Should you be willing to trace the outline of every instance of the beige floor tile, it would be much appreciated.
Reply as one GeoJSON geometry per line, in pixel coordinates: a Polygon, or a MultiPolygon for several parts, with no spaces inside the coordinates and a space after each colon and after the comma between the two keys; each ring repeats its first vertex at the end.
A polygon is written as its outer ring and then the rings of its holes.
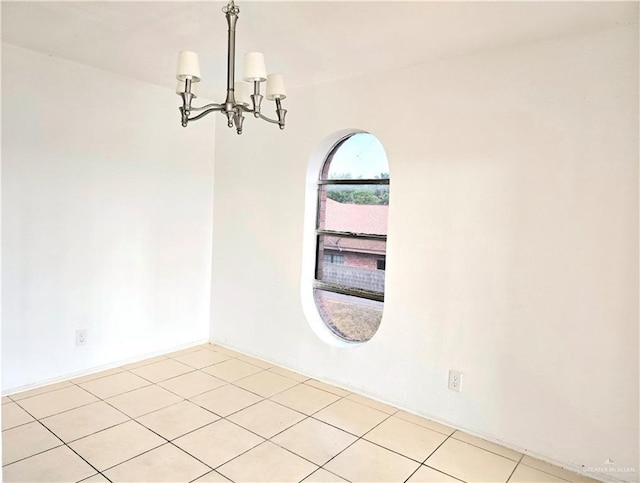
{"type": "Polygon", "coordinates": [[[553,482],[564,483],[569,481],[553,475],[522,464],[518,466],[509,480],[510,483],[555,483],[553,482]]]}
{"type": "Polygon", "coordinates": [[[294,380],[298,382],[303,382],[309,379],[309,377],[305,376],[284,368],[276,366],[272,366],[269,370],[278,374],[289,378],[294,380]]]}
{"type": "Polygon", "coordinates": [[[393,451],[397,452],[409,458],[422,462],[444,442],[447,436],[423,427],[392,416],[364,436],[364,439],[373,442],[393,451]]]}
{"type": "Polygon", "coordinates": [[[433,469],[425,466],[421,466],[407,481],[407,483],[456,483],[461,481],[450,476],[433,469]]]}
{"type": "Polygon", "coordinates": [[[275,482],[279,483],[292,482],[298,482],[316,470],[317,466],[269,442],[265,442],[253,449],[217,469],[222,474],[235,482],[275,482]]]}
{"type": "Polygon", "coordinates": [[[136,418],[148,413],[158,410],[176,403],[182,401],[182,398],[156,385],[152,385],[122,394],[109,399],[107,402],[132,418],[136,418]]]}
{"type": "Polygon", "coordinates": [[[173,359],[194,368],[199,369],[228,360],[230,358],[223,354],[217,352],[204,349],[198,350],[175,358],[173,359]]]}
{"type": "Polygon", "coordinates": [[[450,438],[425,461],[426,465],[464,481],[483,482],[506,482],[517,464],[516,462],[469,444],[450,438]]]}
{"type": "Polygon", "coordinates": [[[105,475],[114,483],[145,482],[153,483],[166,482],[183,482],[190,481],[209,472],[210,468],[171,444],[166,444],[125,462],[106,471],[105,475]]]}
{"type": "Polygon", "coordinates": [[[69,446],[98,470],[102,471],[158,446],[166,441],[135,421],[129,421],[70,443],[69,446]]]}
{"type": "Polygon", "coordinates": [[[234,384],[247,390],[262,396],[265,397],[270,397],[289,388],[298,384],[297,382],[269,371],[265,371],[252,375],[237,381],[234,384]]]}
{"type": "Polygon", "coordinates": [[[352,482],[399,482],[404,481],[419,467],[419,463],[363,440],[359,440],[337,456],[326,465],[326,469],[352,482]]]}
{"type": "Polygon", "coordinates": [[[190,398],[219,387],[224,386],[226,382],[217,378],[199,371],[195,371],[161,382],[158,385],[184,398],[190,398]]]}
{"type": "Polygon", "coordinates": [[[421,417],[413,414],[402,411],[399,411],[393,415],[399,418],[441,433],[443,434],[450,435],[455,431],[454,429],[426,418],[421,417]]]}
{"type": "Polygon", "coordinates": [[[102,401],[99,401],[94,403],[49,417],[40,421],[61,439],[66,442],[69,442],[122,423],[130,419],[119,411],[102,401]]]}
{"type": "Polygon", "coordinates": [[[230,357],[235,358],[242,356],[243,354],[239,352],[222,346],[216,345],[211,345],[211,349],[219,353],[224,354],[230,357]]]}
{"type": "Polygon", "coordinates": [[[150,382],[130,372],[125,371],[97,379],[80,384],[82,388],[90,392],[99,398],[104,399],[149,385],[150,382]]]}
{"type": "Polygon", "coordinates": [[[215,471],[212,471],[194,481],[193,483],[228,483],[231,481],[219,473],[215,471]]]}
{"type": "Polygon", "coordinates": [[[137,419],[141,424],[164,437],[171,440],[218,420],[218,416],[188,401],[182,402],[143,416],[137,419]]]}
{"type": "Polygon", "coordinates": [[[300,384],[272,397],[272,400],[303,413],[310,415],[320,410],[338,400],[341,397],[305,384],[300,384]]]}
{"type": "Polygon", "coordinates": [[[204,349],[201,345],[196,345],[191,347],[176,351],[166,354],[166,356],[170,358],[174,358],[204,349]]]}
{"type": "Polygon", "coordinates": [[[79,481],[96,473],[95,469],[90,466],[66,446],[61,446],[32,457],[7,466],[3,467],[3,479],[5,483],[20,482],[28,482],[32,483],[39,482],[62,482],[79,481]]]}
{"type": "Polygon", "coordinates": [[[80,481],[82,482],[79,483],[109,483],[109,480],[100,474],[98,473],[86,479],[80,481]]]}
{"type": "Polygon", "coordinates": [[[399,410],[391,406],[374,400],[357,394],[351,394],[346,398],[372,408],[386,413],[391,415],[395,413],[399,410]]]}
{"type": "Polygon", "coordinates": [[[331,393],[342,397],[346,396],[350,394],[350,392],[336,386],[332,385],[313,379],[308,379],[304,384],[310,385],[317,388],[331,393]]]}
{"type": "Polygon", "coordinates": [[[173,443],[209,466],[215,468],[261,443],[264,439],[228,421],[222,419],[188,434],[173,441],[173,443]]]}
{"type": "Polygon", "coordinates": [[[232,385],[226,385],[195,397],[189,399],[196,404],[221,416],[225,417],[233,413],[245,408],[262,400],[261,397],[242,389],[232,385]]]}
{"type": "Polygon", "coordinates": [[[272,367],[273,367],[273,365],[266,361],[253,357],[246,355],[239,355],[238,359],[256,366],[264,369],[268,369],[272,367]]]}
{"type": "Polygon", "coordinates": [[[98,379],[115,374],[120,373],[124,371],[121,367],[116,367],[118,368],[114,368],[102,371],[92,373],[87,375],[72,379],[70,380],[75,384],[80,384],[98,379]]]}
{"type": "Polygon", "coordinates": [[[275,435],[297,423],[306,417],[302,414],[268,400],[264,400],[258,403],[240,411],[228,417],[229,420],[267,439],[275,435]]]}
{"type": "Polygon", "coordinates": [[[473,445],[500,455],[515,461],[520,461],[522,454],[518,452],[505,447],[482,439],[460,431],[455,431],[451,437],[453,438],[473,445]]]}
{"type": "Polygon", "coordinates": [[[2,448],[2,464],[6,465],[37,454],[61,445],[63,443],[48,430],[39,423],[35,421],[2,432],[3,441],[2,448]]]}
{"type": "Polygon", "coordinates": [[[345,399],[341,399],[315,414],[314,418],[318,419],[332,425],[358,436],[363,435],[385,419],[389,417],[389,415],[375,409],[345,399]]]}
{"type": "Polygon", "coordinates": [[[42,418],[98,401],[96,397],[78,386],[71,386],[65,388],[31,397],[26,399],[22,399],[18,402],[23,408],[36,418],[42,418]]]}
{"type": "Polygon", "coordinates": [[[157,356],[151,358],[145,359],[131,363],[121,366],[121,368],[126,370],[130,370],[138,368],[155,363],[167,360],[167,357],[163,355],[157,356]]]}
{"type": "Polygon", "coordinates": [[[8,396],[2,396],[2,405],[13,402],[8,396]]]}
{"type": "Polygon", "coordinates": [[[342,451],[351,444],[356,441],[357,437],[324,423],[311,418],[308,418],[276,436],[272,441],[277,444],[309,460],[318,465],[322,466],[333,457],[342,451]]]}
{"type": "Polygon", "coordinates": [[[524,456],[520,463],[528,466],[553,475],[566,480],[576,483],[594,483],[599,481],[573,472],[565,469],[531,457],[529,456],[524,456]]]}
{"type": "Polygon", "coordinates": [[[308,477],[303,480],[304,483],[338,483],[345,482],[345,480],[336,475],[335,475],[324,469],[320,468],[308,477]]]}
{"type": "Polygon", "coordinates": [[[73,386],[72,382],[66,381],[61,381],[63,382],[56,383],[22,392],[10,395],[12,400],[17,401],[34,396],[58,390],[63,388],[67,388],[73,386]]]}
{"type": "Polygon", "coordinates": [[[32,417],[17,404],[13,402],[2,404],[2,430],[10,429],[35,420],[32,417]]]}
{"type": "Polygon", "coordinates": [[[143,378],[156,383],[163,381],[194,370],[194,369],[173,359],[165,359],[155,363],[136,368],[130,371],[143,378]]]}
{"type": "Polygon", "coordinates": [[[199,349],[203,349],[214,350],[215,346],[211,342],[207,342],[197,346],[199,349]]]}
{"type": "Polygon", "coordinates": [[[202,371],[212,375],[225,381],[232,382],[262,371],[265,369],[263,369],[248,363],[235,359],[231,359],[202,369],[202,371]]]}

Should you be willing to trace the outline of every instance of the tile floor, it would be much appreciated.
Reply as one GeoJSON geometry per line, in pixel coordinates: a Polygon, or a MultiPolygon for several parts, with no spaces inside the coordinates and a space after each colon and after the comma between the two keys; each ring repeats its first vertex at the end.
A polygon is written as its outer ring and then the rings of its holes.
{"type": "Polygon", "coordinates": [[[406,412],[215,345],[205,345],[2,398],[3,475],[5,482],[71,481],[98,482],[342,482],[583,482],[592,480],[406,412]]]}

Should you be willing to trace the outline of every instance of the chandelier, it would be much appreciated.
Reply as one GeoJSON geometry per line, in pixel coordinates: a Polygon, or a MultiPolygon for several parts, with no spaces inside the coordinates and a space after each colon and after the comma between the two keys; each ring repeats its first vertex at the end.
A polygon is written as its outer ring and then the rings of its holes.
{"type": "Polygon", "coordinates": [[[230,128],[235,127],[238,134],[242,134],[245,113],[253,114],[253,116],[274,124],[278,124],[281,130],[285,128],[285,117],[287,110],[282,108],[281,101],[287,97],[282,76],[278,74],[267,74],[263,54],[259,52],[250,52],[245,55],[243,82],[235,82],[234,78],[235,58],[235,29],[240,9],[234,4],[234,0],[230,0],[226,7],[222,9],[228,23],[227,64],[227,89],[226,100],[221,104],[208,104],[201,107],[195,107],[191,105],[192,101],[196,96],[197,84],[201,79],[198,57],[196,53],[189,51],[183,51],[179,53],[177,72],[178,86],[176,91],[182,98],[183,104],[180,108],[182,126],[186,127],[189,121],[195,121],[212,112],[221,112],[225,114],[230,128]],[[271,101],[275,101],[277,119],[272,119],[262,114],[261,107],[263,96],[260,91],[261,84],[266,81],[266,98],[271,101]],[[253,94],[250,94],[251,83],[253,83],[253,94]],[[199,113],[192,116],[192,112],[199,113]]]}

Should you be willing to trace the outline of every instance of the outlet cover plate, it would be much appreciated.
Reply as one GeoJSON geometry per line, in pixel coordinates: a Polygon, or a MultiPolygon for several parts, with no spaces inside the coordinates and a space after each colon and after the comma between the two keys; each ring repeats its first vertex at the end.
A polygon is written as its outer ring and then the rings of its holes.
{"type": "Polygon", "coordinates": [[[88,344],[87,343],[87,331],[86,329],[76,330],[76,346],[80,346],[88,344]]]}
{"type": "Polygon", "coordinates": [[[462,373],[458,371],[450,370],[449,372],[448,387],[449,389],[457,392],[461,392],[462,386],[462,373]]]}

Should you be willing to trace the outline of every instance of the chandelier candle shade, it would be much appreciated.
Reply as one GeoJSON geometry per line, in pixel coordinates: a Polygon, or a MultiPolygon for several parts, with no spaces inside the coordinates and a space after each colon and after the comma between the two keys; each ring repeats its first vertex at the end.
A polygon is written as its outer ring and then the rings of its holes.
{"type": "Polygon", "coordinates": [[[191,106],[192,99],[196,98],[197,84],[201,79],[198,57],[196,53],[188,51],[179,52],[177,72],[178,85],[175,92],[182,97],[183,104],[180,108],[182,126],[186,127],[190,121],[195,121],[212,112],[221,112],[225,114],[230,128],[235,127],[238,134],[242,134],[245,113],[249,113],[256,117],[277,125],[284,130],[287,110],[282,108],[281,101],[287,98],[282,75],[278,74],[267,75],[263,53],[257,52],[250,52],[245,55],[243,81],[235,82],[235,29],[238,18],[239,10],[232,0],[223,9],[228,25],[227,76],[227,89],[226,100],[221,104],[210,104],[200,107],[191,106]],[[261,106],[263,98],[261,91],[261,83],[266,82],[266,98],[270,101],[275,101],[277,119],[271,119],[261,113],[261,106]],[[254,84],[252,92],[250,83],[254,84]],[[192,116],[193,111],[199,113],[192,116]]]}

